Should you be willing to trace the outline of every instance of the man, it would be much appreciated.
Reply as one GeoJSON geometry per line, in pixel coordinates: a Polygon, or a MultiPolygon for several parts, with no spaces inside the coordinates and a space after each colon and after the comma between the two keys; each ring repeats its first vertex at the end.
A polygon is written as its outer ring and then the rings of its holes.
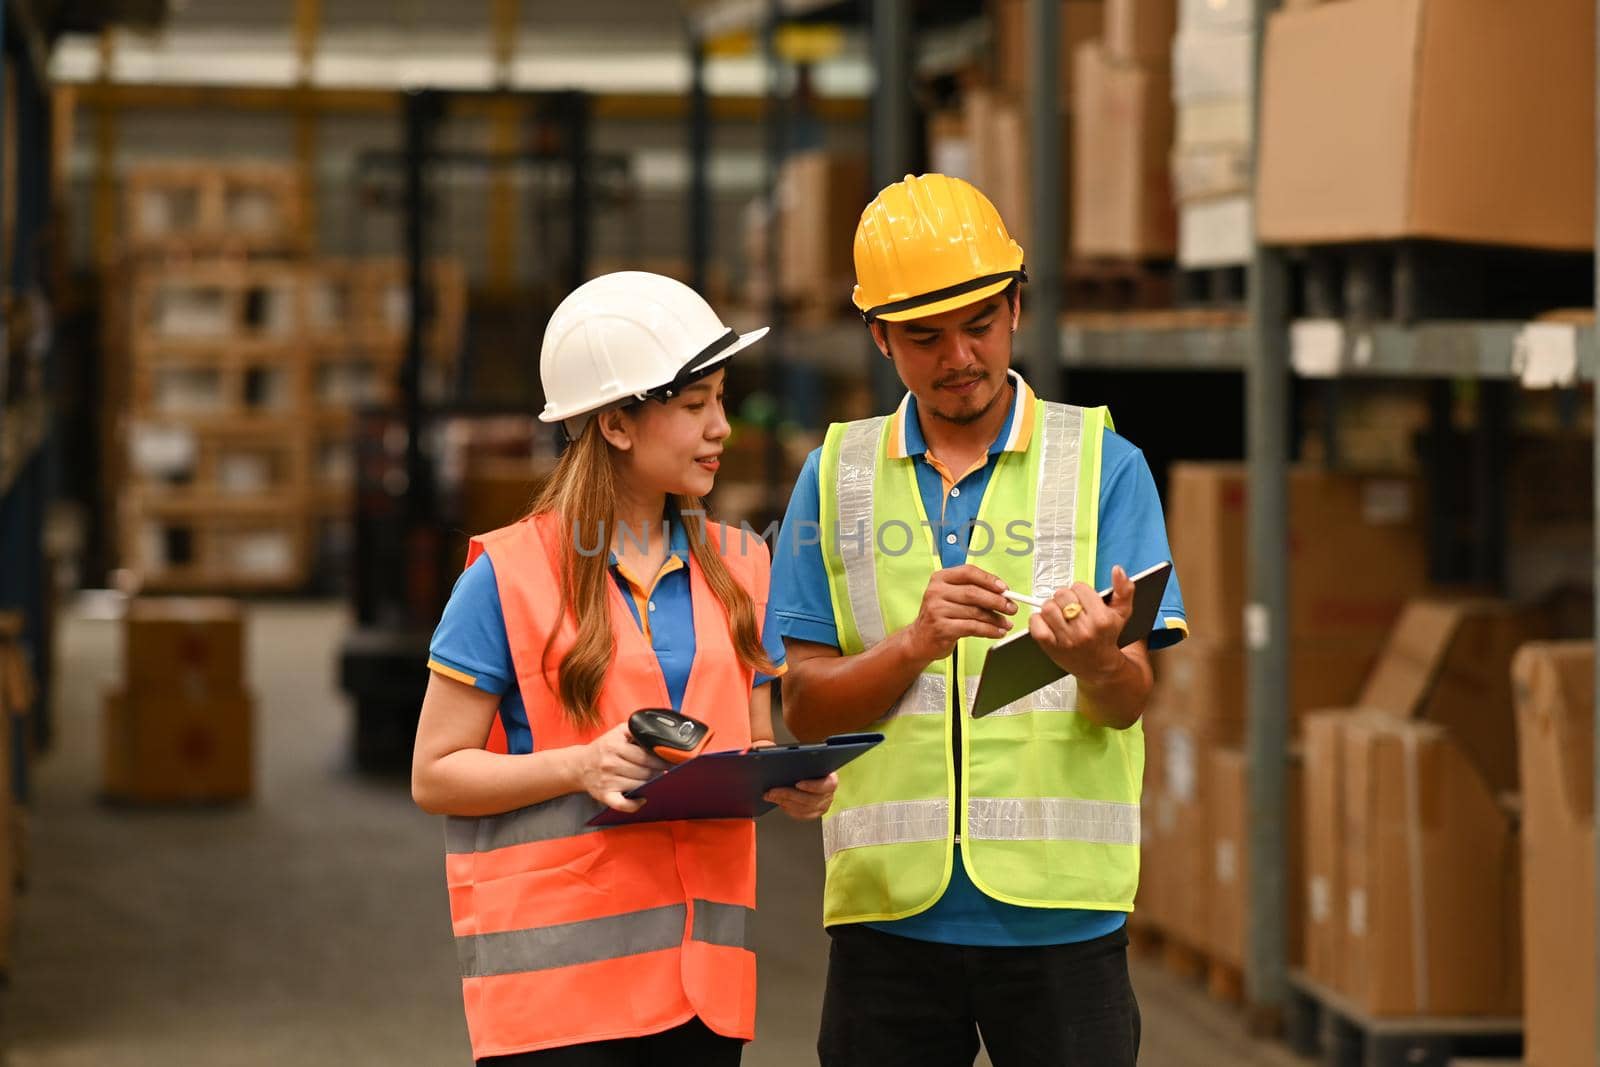
{"type": "Polygon", "coordinates": [[[773,591],[790,667],[783,683],[784,720],[803,741],[868,728],[885,733],[884,743],[843,770],[832,814],[824,820],[825,922],[833,938],[819,1044],[823,1065],[971,1065],[981,1038],[995,1066],[1123,1067],[1137,1059],[1140,1017],[1127,974],[1124,922],[1136,889],[1143,736],[1139,723],[1152,683],[1148,651],[1179,640],[1187,630],[1174,574],[1150,639],[1119,650],[1116,639],[1132,608],[1131,573],[1169,557],[1161,506],[1142,453],[1112,431],[1107,411],[1043,403],[1009,367],[1024,278],[1022,251],[987,198],[965,182],[932,173],[886,187],[861,216],[855,240],[856,305],[909,392],[891,416],[833,426],[797,481],[774,558],[773,591]],[[968,713],[986,647],[1022,623],[1070,676],[979,720],[968,713]],[[1007,589],[1050,598],[1037,612],[1001,595],[1007,589]],[[1113,588],[1109,605],[1095,591],[1113,588]]]}

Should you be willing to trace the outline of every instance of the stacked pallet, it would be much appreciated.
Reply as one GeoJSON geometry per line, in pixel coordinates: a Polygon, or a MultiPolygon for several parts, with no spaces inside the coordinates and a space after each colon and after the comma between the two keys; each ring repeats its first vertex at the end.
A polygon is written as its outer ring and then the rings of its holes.
{"type": "MultiPolygon", "coordinates": [[[[126,250],[108,276],[108,411],[114,452],[106,464],[116,505],[121,563],[136,588],[154,591],[281,591],[302,588],[311,577],[315,543],[337,540],[351,510],[353,417],[361,406],[395,403],[409,315],[405,275],[399,262],[310,259],[299,235],[303,204],[291,170],[273,167],[195,166],[142,168],[128,176],[126,250]]],[[[436,379],[453,359],[463,325],[465,284],[460,265],[443,261],[433,267],[433,313],[427,364],[436,379]]]]}

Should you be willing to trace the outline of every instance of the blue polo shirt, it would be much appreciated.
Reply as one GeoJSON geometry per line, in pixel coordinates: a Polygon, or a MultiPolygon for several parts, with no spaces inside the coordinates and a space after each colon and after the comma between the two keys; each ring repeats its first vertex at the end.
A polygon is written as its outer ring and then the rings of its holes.
{"type": "MultiPolygon", "coordinates": [[[[1101,937],[1123,926],[1124,912],[1020,907],[997,901],[975,888],[958,856],[947,891],[928,910],[903,919],[866,925],[901,936],[950,944],[994,946],[1023,946],[1071,943],[1101,937]]],[[[1015,391],[1007,420],[983,460],[966,472],[949,471],[927,452],[914,397],[908,394],[892,418],[889,458],[913,461],[924,510],[933,529],[943,568],[963,565],[983,495],[1001,453],[1027,450],[1034,427],[1034,393],[1013,371],[1015,391]]],[[[1130,574],[1171,558],[1160,500],[1143,453],[1109,429],[1103,437],[1095,587],[1110,587],[1112,566],[1119,564],[1130,574]]],[[[783,637],[839,647],[839,640],[822,552],[815,536],[799,536],[802,530],[814,531],[820,515],[819,448],[810,454],[799,477],[773,554],[772,598],[783,637]]],[[[1152,651],[1176,643],[1188,633],[1177,575],[1172,573],[1149,642],[1152,651]]]]}
{"type": "MultiPolygon", "coordinates": [[[[458,578],[430,643],[429,669],[501,697],[500,714],[510,753],[521,754],[533,751],[530,727],[517,683],[493,566],[486,552],[471,564],[458,578]]],[[[669,553],[652,582],[641,581],[611,555],[611,573],[630,608],[634,620],[650,642],[663,675],[673,709],[680,710],[696,650],[692,606],[687,532],[679,521],[669,522],[669,553]]],[[[770,599],[760,631],[764,650],[781,674],[785,655],[770,599]]],[[[757,674],[754,685],[769,683],[774,676],[757,674]]]]}

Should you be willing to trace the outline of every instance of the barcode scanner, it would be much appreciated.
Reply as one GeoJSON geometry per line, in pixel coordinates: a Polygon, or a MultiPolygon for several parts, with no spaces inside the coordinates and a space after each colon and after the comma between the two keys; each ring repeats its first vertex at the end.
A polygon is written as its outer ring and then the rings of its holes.
{"type": "Polygon", "coordinates": [[[647,708],[633,712],[628,721],[629,731],[634,741],[649,752],[670,763],[676,764],[683,763],[701,753],[710,739],[713,730],[706,724],[668,709],[647,708]]]}

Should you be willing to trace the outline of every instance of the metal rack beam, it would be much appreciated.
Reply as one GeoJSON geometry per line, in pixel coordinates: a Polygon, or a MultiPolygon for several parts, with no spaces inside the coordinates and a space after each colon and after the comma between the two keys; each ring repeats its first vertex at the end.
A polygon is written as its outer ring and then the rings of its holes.
{"type": "Polygon", "coordinates": [[[1060,0],[1030,0],[1027,12],[1029,24],[1027,97],[1031,137],[1029,146],[1031,231],[1027,238],[1032,247],[1026,255],[1033,282],[1029,292],[1031,311],[1026,360],[1034,387],[1047,399],[1059,396],[1062,374],[1044,375],[1047,370],[1061,365],[1061,337],[1055,326],[1061,309],[1062,215],[1061,209],[1062,169],[1060,78],[1060,0]]]}
{"type": "MultiPolygon", "coordinates": [[[[1289,388],[1288,365],[1288,267],[1283,251],[1263,246],[1257,237],[1248,277],[1249,361],[1245,378],[1248,455],[1248,559],[1245,634],[1248,651],[1247,704],[1247,765],[1249,769],[1249,909],[1245,963],[1246,995],[1261,1029],[1275,1029],[1287,991],[1287,908],[1286,789],[1288,661],[1287,475],[1289,388]]],[[[1261,131],[1261,69],[1268,20],[1278,0],[1253,0],[1255,76],[1252,81],[1253,130],[1261,131]]],[[[1258,140],[1252,144],[1253,164],[1258,161],[1258,140]]]]}

